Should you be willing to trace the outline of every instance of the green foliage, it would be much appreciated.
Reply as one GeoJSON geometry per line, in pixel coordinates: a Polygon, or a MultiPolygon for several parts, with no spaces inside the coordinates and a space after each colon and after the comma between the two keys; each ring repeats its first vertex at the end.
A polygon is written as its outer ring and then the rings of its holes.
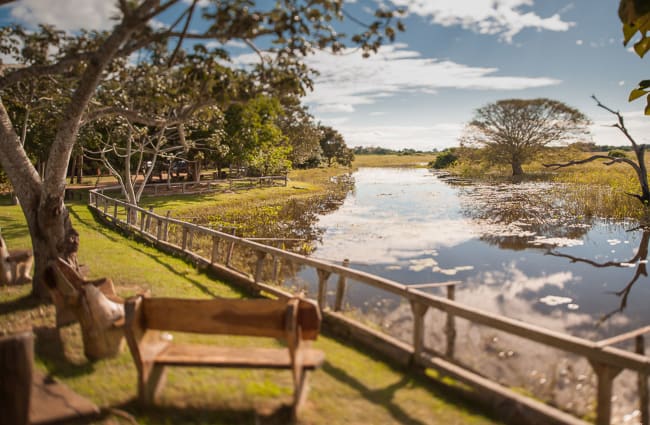
{"type": "Polygon", "coordinates": [[[448,168],[454,164],[458,160],[458,156],[455,148],[450,148],[445,150],[437,155],[435,160],[429,163],[430,168],[439,169],[443,169],[448,168]]]}
{"type": "Polygon", "coordinates": [[[342,135],[332,127],[320,125],[321,135],[320,144],[322,151],[322,155],[326,160],[328,166],[332,166],[333,161],[343,166],[351,166],[354,156],[353,150],[348,148],[342,135]]]}
{"type": "MultiPolygon", "coordinates": [[[[631,0],[620,0],[618,14],[623,25],[622,30],[624,37],[624,46],[627,46],[638,33],[639,39],[632,45],[635,52],[639,57],[643,58],[650,48],[650,38],[646,35],[650,29],[650,5],[647,1],[631,0]]],[[[629,97],[630,102],[645,96],[646,100],[645,115],[650,115],[650,80],[642,80],[635,89],[630,92],[629,97]]]]}
{"type": "Polygon", "coordinates": [[[624,158],[627,156],[625,152],[621,150],[611,150],[608,152],[608,156],[615,158],[624,158]]]}

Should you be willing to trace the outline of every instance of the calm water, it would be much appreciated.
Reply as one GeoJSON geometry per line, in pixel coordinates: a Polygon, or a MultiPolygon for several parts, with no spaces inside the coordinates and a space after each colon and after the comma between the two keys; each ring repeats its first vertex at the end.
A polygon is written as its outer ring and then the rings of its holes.
{"type": "MultiPolygon", "coordinates": [[[[650,323],[650,284],[645,272],[649,235],[627,223],[589,222],[566,216],[554,193],[557,187],[536,183],[490,186],[452,183],[424,169],[363,168],[354,174],[355,187],[338,210],[319,218],[318,224],[324,231],[313,257],[339,262],[344,258],[350,258],[352,267],[408,284],[457,280],[456,301],[550,328],[593,339],[607,337],[650,323]]],[[[349,292],[351,304],[385,315],[397,308],[399,301],[360,285],[352,285],[349,292]]],[[[429,289],[434,293],[444,295],[444,289],[429,289]]]]}

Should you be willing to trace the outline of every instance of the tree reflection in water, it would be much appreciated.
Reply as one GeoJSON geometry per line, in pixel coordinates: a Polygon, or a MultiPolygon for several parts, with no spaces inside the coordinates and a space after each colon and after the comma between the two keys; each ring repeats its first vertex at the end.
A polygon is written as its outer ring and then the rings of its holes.
{"type": "MultiPolygon", "coordinates": [[[[633,287],[642,275],[648,277],[647,268],[647,260],[650,238],[650,230],[644,228],[639,246],[635,255],[629,261],[610,261],[601,263],[588,259],[557,252],[551,249],[547,253],[547,255],[569,259],[571,263],[581,263],[588,264],[597,268],[606,268],[610,267],[627,268],[631,265],[636,264],[635,272],[629,282],[620,291],[609,291],[608,293],[614,294],[620,298],[620,302],[618,307],[600,318],[599,323],[603,323],[616,314],[622,312],[626,308],[628,297],[633,287]]],[[[636,228],[629,231],[640,230],[636,228]]]]}

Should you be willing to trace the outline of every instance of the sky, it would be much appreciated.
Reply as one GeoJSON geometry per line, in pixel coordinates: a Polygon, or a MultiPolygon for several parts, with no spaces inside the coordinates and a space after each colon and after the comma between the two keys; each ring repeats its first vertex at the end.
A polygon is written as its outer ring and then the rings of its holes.
{"type": "MultiPolygon", "coordinates": [[[[408,13],[403,19],[407,31],[398,34],[395,44],[383,45],[378,54],[364,60],[358,50],[350,50],[341,55],[320,52],[306,59],[308,64],[319,71],[314,90],[304,98],[311,112],[318,120],[339,130],[349,146],[378,146],[396,149],[410,148],[428,150],[457,146],[465,124],[471,120],[476,109],[499,99],[544,97],[562,101],[580,110],[592,120],[592,141],[598,144],[627,145],[627,139],[611,125],[617,121],[615,116],[597,107],[591,96],[595,95],[606,105],[621,112],[631,133],[639,143],[650,143],[650,118],[643,115],[644,99],[628,102],[628,94],[640,80],[650,78],[650,58],[643,60],[622,44],[621,24],[617,16],[618,0],[381,0],[382,5],[407,7],[408,13]]],[[[31,27],[40,22],[50,23],[68,31],[111,28],[115,10],[112,2],[105,0],[22,0],[0,8],[0,27],[15,22],[31,27]]],[[[376,10],[380,0],[349,0],[343,7],[359,20],[369,20],[367,12],[376,10]]],[[[244,62],[252,55],[243,45],[234,43],[229,47],[234,60],[244,62]]],[[[350,23],[344,30],[356,30],[350,23]]]]}

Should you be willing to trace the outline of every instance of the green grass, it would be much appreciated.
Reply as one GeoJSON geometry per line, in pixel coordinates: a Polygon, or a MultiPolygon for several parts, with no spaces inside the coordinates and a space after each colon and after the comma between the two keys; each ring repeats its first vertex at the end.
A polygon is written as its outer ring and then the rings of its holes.
{"type": "MultiPolygon", "coordinates": [[[[136,372],[128,350],[124,349],[118,357],[90,363],[83,357],[80,328],[76,324],[57,330],[54,326],[54,308],[50,305],[42,305],[28,297],[30,286],[0,288],[0,334],[32,329],[36,335],[35,354],[37,368],[44,370],[105,409],[121,409],[143,424],[287,424],[289,412],[285,406],[290,402],[291,378],[288,371],[229,370],[182,368],[171,368],[160,405],[154,408],[143,408],[134,403],[136,372]]],[[[475,408],[420,378],[412,378],[369,353],[322,335],[315,345],[326,352],[326,363],[311,376],[311,393],[300,423],[311,424],[495,424],[475,408]]],[[[144,243],[123,236],[100,225],[84,205],[73,203],[70,207],[73,222],[81,237],[79,260],[89,268],[91,277],[108,276],[113,279],[119,295],[126,296],[149,289],[153,295],[197,298],[246,296],[236,288],[198,271],[182,260],[162,253],[144,243]]],[[[0,202],[0,227],[10,247],[26,247],[30,243],[20,208],[0,202]]],[[[248,345],[258,343],[248,338],[213,338],[200,336],[176,335],[181,340],[248,345]]],[[[101,423],[121,423],[114,415],[108,414],[101,423]]]]}
{"type": "Polygon", "coordinates": [[[437,154],[424,154],[402,155],[392,154],[390,155],[355,155],[355,159],[352,165],[356,168],[363,167],[426,167],[429,162],[434,160],[437,154]]]}

